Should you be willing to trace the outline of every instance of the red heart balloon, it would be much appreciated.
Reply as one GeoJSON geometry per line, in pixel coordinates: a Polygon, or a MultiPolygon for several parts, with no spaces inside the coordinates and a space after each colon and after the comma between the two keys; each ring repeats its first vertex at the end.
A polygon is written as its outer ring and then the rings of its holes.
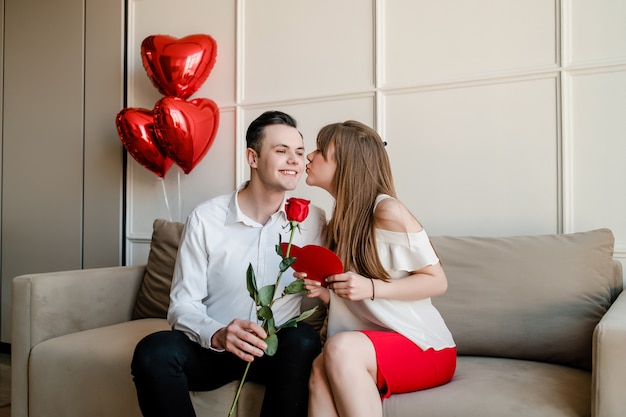
{"type": "MultiPolygon", "coordinates": [[[[315,280],[321,283],[323,287],[328,286],[324,279],[331,275],[343,272],[343,266],[341,261],[335,253],[324,247],[316,245],[307,245],[301,248],[292,243],[289,256],[297,258],[292,267],[295,271],[307,273],[307,278],[315,280]]],[[[286,254],[288,243],[281,243],[283,254],[286,254]]]]}
{"type": "Polygon", "coordinates": [[[209,75],[216,61],[217,49],[217,43],[210,35],[196,34],[177,39],[166,35],[151,35],[144,39],[141,46],[142,63],[150,79],[159,92],[165,96],[172,96],[186,99],[199,89],[209,75]]]}
{"type": "Polygon", "coordinates": [[[154,111],[155,130],[158,145],[168,157],[172,159],[188,175],[208,151],[215,138],[219,123],[219,109],[214,101],[204,98],[200,98],[189,101],[175,97],[164,97],[156,103],[154,111]]]}
{"type": "Polygon", "coordinates": [[[163,178],[173,163],[173,160],[164,155],[157,145],[155,139],[154,120],[152,111],[139,108],[126,108],[117,113],[116,119],[116,125],[119,136],[129,154],[139,163],[143,166],[163,178]]]}

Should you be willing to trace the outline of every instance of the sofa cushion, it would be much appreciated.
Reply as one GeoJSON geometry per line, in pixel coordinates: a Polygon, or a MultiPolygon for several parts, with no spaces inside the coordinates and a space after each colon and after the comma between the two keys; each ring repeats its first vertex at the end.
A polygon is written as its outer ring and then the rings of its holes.
{"type": "MultiPolygon", "coordinates": [[[[30,359],[30,394],[38,400],[30,402],[30,415],[76,417],[94,416],[94,409],[99,416],[142,417],[137,401],[135,388],[130,370],[130,365],[135,346],[144,337],[151,333],[171,329],[165,319],[145,319],[131,321],[69,334],[47,340],[33,347],[30,359]],[[71,381],[72,387],[69,391],[60,381],[71,381]]],[[[200,416],[227,415],[239,382],[234,381],[216,390],[190,393],[196,414],[200,416]]],[[[247,381],[242,391],[235,416],[259,416],[264,390],[262,385],[247,381]]]]}
{"type": "Polygon", "coordinates": [[[145,274],[138,294],[133,314],[133,319],[148,318],[166,318],[170,301],[169,295],[173,272],[179,244],[184,226],[182,223],[169,221],[162,219],[156,219],[153,223],[153,231],[145,274]]]}
{"type": "Polygon", "coordinates": [[[447,384],[424,391],[393,395],[383,402],[384,416],[412,416],[447,417],[451,416],[510,417],[587,417],[591,415],[591,374],[585,371],[558,365],[510,359],[471,357],[458,357],[457,369],[452,381],[447,384]]]}
{"type": "MultiPolygon", "coordinates": [[[[218,416],[227,416],[239,385],[240,381],[233,381],[221,387],[211,391],[198,391],[190,393],[192,403],[197,416],[201,417],[218,416]]],[[[240,395],[233,417],[259,417],[264,396],[265,389],[263,385],[250,381],[246,381],[243,386],[240,395]]]]}
{"type": "Polygon", "coordinates": [[[614,239],[610,230],[601,229],[582,233],[508,237],[432,237],[432,243],[440,258],[448,279],[448,291],[443,296],[434,298],[433,302],[442,314],[455,339],[460,355],[490,356],[542,361],[573,366],[583,369],[591,369],[592,334],[595,326],[611,304],[614,291],[612,254],[614,239]]]}
{"type": "Polygon", "coordinates": [[[142,338],[151,333],[169,329],[168,321],[161,319],[146,319],[131,321],[69,334],[46,340],[34,346],[31,352],[29,367],[29,416],[49,416],[82,417],[93,416],[142,417],[137,401],[135,388],[130,370],[130,365],[135,346],[142,338]]]}

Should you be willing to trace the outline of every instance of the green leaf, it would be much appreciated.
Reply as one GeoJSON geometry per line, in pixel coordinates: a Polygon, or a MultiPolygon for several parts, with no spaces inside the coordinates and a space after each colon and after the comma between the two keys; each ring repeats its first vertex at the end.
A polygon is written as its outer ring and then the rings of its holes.
{"type": "Polygon", "coordinates": [[[318,306],[313,307],[313,308],[301,313],[296,319],[296,321],[301,321],[306,319],[313,315],[316,312],[318,308],[318,306]]]}
{"type": "Polygon", "coordinates": [[[298,279],[294,281],[287,286],[285,288],[282,295],[287,295],[301,293],[306,294],[306,291],[304,287],[304,283],[303,281],[298,279]]]}
{"type": "Polygon", "coordinates": [[[275,327],[275,322],[273,316],[267,320],[263,322],[263,327],[269,335],[274,334],[279,330],[275,327]]]}
{"type": "Polygon", "coordinates": [[[281,244],[282,244],[282,237],[280,233],[278,235],[278,243],[275,247],[276,252],[281,258],[285,258],[284,257],[281,244]]]}
{"type": "Polygon", "coordinates": [[[297,322],[299,321],[295,318],[293,318],[282,324],[279,328],[280,329],[292,327],[297,327],[297,322]]]}
{"type": "Polygon", "coordinates": [[[295,257],[289,257],[287,258],[283,258],[279,266],[281,272],[285,272],[289,267],[295,263],[296,259],[295,257]]]}
{"type": "Polygon", "coordinates": [[[308,318],[313,315],[314,312],[318,310],[316,305],[315,307],[304,312],[303,312],[298,316],[293,318],[282,324],[279,328],[280,329],[292,327],[297,327],[297,323],[308,318]]]}
{"type": "Polygon", "coordinates": [[[272,319],[273,319],[273,314],[272,309],[268,306],[262,306],[257,312],[257,317],[262,320],[266,321],[272,319]]]}
{"type": "Polygon", "coordinates": [[[258,293],[256,280],[255,275],[253,268],[251,264],[249,264],[246,275],[246,280],[247,288],[251,298],[258,304],[257,299],[258,301],[258,293]]]}
{"type": "Polygon", "coordinates": [[[274,296],[275,290],[275,285],[271,284],[273,285],[268,285],[261,288],[258,292],[258,300],[257,305],[264,306],[269,306],[271,303],[274,296]]]}
{"type": "Polygon", "coordinates": [[[265,353],[269,356],[273,356],[276,352],[278,348],[278,338],[276,334],[275,333],[270,335],[264,340],[267,344],[267,348],[265,349],[265,353]]]}

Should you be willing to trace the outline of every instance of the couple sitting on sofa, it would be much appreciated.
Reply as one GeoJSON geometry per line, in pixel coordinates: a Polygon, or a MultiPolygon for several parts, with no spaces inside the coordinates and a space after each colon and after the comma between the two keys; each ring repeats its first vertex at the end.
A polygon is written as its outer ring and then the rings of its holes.
{"type": "MultiPolygon", "coordinates": [[[[335,208],[328,226],[320,208],[303,206],[302,224],[285,229],[285,222],[293,220],[285,210],[285,192],[295,189],[305,166],[304,142],[293,118],[275,110],[261,115],[247,128],[247,157],[251,170],[250,180],[231,195],[217,197],[197,207],[188,217],[179,248],[172,285],[168,319],[174,330],[149,334],[136,347],[131,367],[143,416],[195,416],[189,392],[211,390],[243,377],[266,385],[261,416],[382,416],[382,400],[394,393],[409,392],[445,384],[452,378],[457,363],[454,339],[429,298],[446,292],[448,281],[423,226],[397,201],[384,143],[374,130],[356,121],[328,125],[317,134],[317,149],[307,155],[307,184],[325,189],[335,198],[335,208]],[[269,342],[267,329],[257,323],[257,307],[249,294],[250,276],[242,259],[249,261],[256,286],[272,285],[281,272],[274,247],[276,234],[297,245],[324,245],[336,252],[347,272],[331,275],[324,283],[308,278],[305,271],[294,274],[302,282],[308,298],[317,298],[330,307],[326,332],[329,336],[322,355],[320,334],[306,323],[280,329],[276,353],[266,355],[269,342]]],[[[283,295],[270,303],[270,313],[277,326],[300,314],[301,294],[283,295]]],[[[287,276],[273,293],[281,294],[296,279],[287,276]]]]}

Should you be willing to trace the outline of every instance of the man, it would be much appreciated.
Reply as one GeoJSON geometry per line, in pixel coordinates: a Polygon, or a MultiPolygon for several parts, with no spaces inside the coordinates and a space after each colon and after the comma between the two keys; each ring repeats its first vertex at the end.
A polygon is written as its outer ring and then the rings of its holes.
{"type": "MultiPolygon", "coordinates": [[[[275,283],[279,270],[280,259],[275,250],[280,234],[283,241],[288,241],[290,229],[283,227],[288,223],[285,211],[286,191],[294,190],[305,168],[303,139],[293,118],[280,111],[265,112],[250,124],[246,134],[247,148],[246,155],[250,170],[250,179],[232,194],[214,198],[198,206],[188,217],[179,250],[172,284],[168,319],[174,330],[150,334],[137,345],[131,366],[140,407],[144,416],[195,416],[188,391],[212,390],[232,381],[241,379],[247,363],[253,361],[246,379],[264,384],[266,388],[261,416],[286,417],[306,416],[308,399],[308,382],[311,364],[321,349],[318,333],[308,324],[300,322],[297,327],[281,329],[278,333],[279,345],[275,356],[264,355],[266,331],[257,322],[256,307],[247,290],[245,273],[250,263],[254,269],[258,287],[275,283]]],[[[323,211],[311,206],[309,217],[300,225],[301,233],[296,233],[293,243],[299,246],[322,243],[326,223],[323,211]]],[[[283,297],[275,302],[272,308],[277,326],[299,314],[302,296],[298,294],[283,297]]],[[[282,288],[295,279],[286,273],[281,281],[282,288]]]]}

